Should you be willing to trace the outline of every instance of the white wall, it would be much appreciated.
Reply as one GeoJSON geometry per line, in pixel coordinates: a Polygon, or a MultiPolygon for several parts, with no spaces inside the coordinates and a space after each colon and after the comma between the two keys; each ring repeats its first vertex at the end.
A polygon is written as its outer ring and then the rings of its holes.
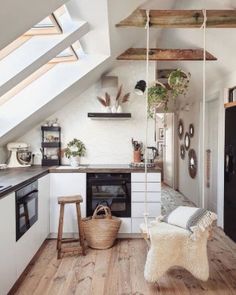
{"type": "MultiPolygon", "coordinates": [[[[118,66],[112,70],[109,74],[118,76],[119,80],[119,84],[123,84],[124,93],[131,92],[130,102],[124,106],[124,111],[132,112],[132,120],[111,121],[113,120],[92,120],[87,118],[87,112],[95,112],[104,111],[103,108],[96,99],[96,95],[103,95],[101,88],[100,81],[93,85],[81,95],[68,104],[50,118],[58,118],[62,128],[62,135],[63,147],[67,142],[76,137],[82,140],[86,146],[87,150],[87,155],[82,161],[83,163],[104,164],[130,163],[132,159],[132,153],[131,138],[138,140],[144,141],[145,137],[145,121],[146,117],[145,110],[145,97],[134,95],[133,90],[137,80],[145,78],[145,62],[138,62],[132,63],[124,62],[120,62],[118,66]]],[[[18,140],[30,143],[33,152],[39,153],[40,141],[41,141],[40,126],[38,126],[18,140]]],[[[154,145],[154,121],[150,119],[149,126],[149,140],[148,145],[154,145]]],[[[150,79],[154,80],[155,64],[152,62],[150,70],[150,79]]],[[[66,159],[64,159],[63,163],[66,163],[66,159]]]]}
{"type": "MultiPolygon", "coordinates": [[[[198,206],[200,205],[199,176],[200,178],[199,168],[198,164],[198,171],[195,179],[191,178],[188,171],[188,151],[186,151],[184,161],[180,157],[180,152],[179,155],[179,165],[178,169],[179,179],[179,191],[183,194],[198,206]]],[[[179,119],[181,118],[184,123],[184,133],[189,131],[189,125],[192,123],[195,129],[194,132],[194,136],[191,140],[190,148],[194,149],[196,152],[196,154],[199,161],[199,139],[200,141],[199,135],[200,105],[197,101],[191,106],[189,111],[180,111],[179,115],[179,119]]],[[[184,135],[183,138],[181,141],[178,138],[179,146],[180,150],[180,144],[184,143],[184,135]]]]}

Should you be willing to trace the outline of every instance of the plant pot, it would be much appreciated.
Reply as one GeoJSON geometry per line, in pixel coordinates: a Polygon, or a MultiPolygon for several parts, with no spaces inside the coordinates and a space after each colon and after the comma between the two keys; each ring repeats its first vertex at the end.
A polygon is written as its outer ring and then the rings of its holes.
{"type": "Polygon", "coordinates": [[[71,157],[70,160],[70,165],[73,167],[78,167],[80,164],[80,157],[78,156],[74,156],[76,157],[71,157]]]}
{"type": "Polygon", "coordinates": [[[106,109],[106,113],[111,113],[112,111],[110,106],[107,106],[106,109]]]}
{"type": "Polygon", "coordinates": [[[134,151],[133,154],[133,162],[136,163],[140,163],[141,161],[141,152],[139,149],[138,151],[134,151]]]}

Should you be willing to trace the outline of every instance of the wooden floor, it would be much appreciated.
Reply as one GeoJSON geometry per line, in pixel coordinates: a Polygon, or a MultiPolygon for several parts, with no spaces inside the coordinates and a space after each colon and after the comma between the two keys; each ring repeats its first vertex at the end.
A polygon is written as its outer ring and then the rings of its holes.
{"type": "Polygon", "coordinates": [[[152,285],[145,282],[143,274],[147,248],[146,242],[141,239],[119,239],[114,247],[108,250],[96,250],[88,249],[86,256],[69,256],[57,261],[56,248],[56,242],[53,240],[47,242],[45,247],[37,261],[35,263],[15,294],[28,295],[44,295],[48,294],[53,295],[65,295],[69,294],[88,295],[92,294],[100,295],[104,294],[109,295],[124,295],[133,294],[137,295],[160,294],[212,294],[217,295],[236,294],[236,244],[229,240],[220,229],[215,228],[212,239],[209,242],[208,248],[210,264],[210,279],[206,282],[201,282],[195,279],[191,274],[184,270],[179,268],[175,268],[171,270],[156,283],[152,285]]]}

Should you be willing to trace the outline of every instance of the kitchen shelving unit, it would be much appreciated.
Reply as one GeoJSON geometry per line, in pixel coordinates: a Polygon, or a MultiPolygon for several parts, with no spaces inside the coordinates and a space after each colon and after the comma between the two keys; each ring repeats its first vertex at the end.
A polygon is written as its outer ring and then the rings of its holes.
{"type": "Polygon", "coordinates": [[[60,165],[61,163],[61,127],[47,126],[43,126],[41,127],[42,135],[42,141],[41,145],[42,149],[42,166],[49,166],[60,165]],[[57,151],[56,152],[55,154],[49,153],[48,152],[49,149],[53,149],[57,151]],[[57,157],[57,158],[54,157],[58,156],[57,157]],[[54,135],[56,134],[57,136],[54,135]]]}

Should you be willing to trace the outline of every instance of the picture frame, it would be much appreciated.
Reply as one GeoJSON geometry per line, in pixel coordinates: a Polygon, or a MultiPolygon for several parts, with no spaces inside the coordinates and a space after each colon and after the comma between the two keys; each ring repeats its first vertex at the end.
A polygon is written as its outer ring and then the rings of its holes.
{"type": "Polygon", "coordinates": [[[157,143],[157,147],[159,155],[163,153],[164,142],[162,141],[158,141],[157,143]]]}
{"type": "Polygon", "coordinates": [[[159,140],[164,140],[164,128],[159,128],[159,140]]]}

